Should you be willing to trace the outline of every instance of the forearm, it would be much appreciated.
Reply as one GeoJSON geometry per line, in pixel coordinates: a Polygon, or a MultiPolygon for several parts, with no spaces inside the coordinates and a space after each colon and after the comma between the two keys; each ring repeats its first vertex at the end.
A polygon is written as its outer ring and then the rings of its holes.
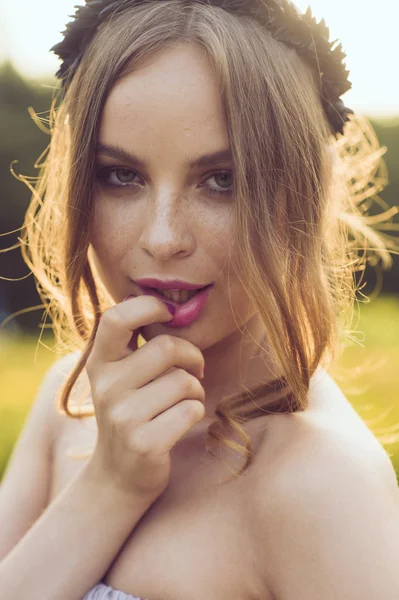
{"type": "Polygon", "coordinates": [[[8,600],[12,598],[22,598],[26,600],[81,600],[88,590],[101,580],[129,535],[150,505],[117,495],[113,490],[111,483],[108,487],[99,483],[87,464],[79,474],[45,511],[32,527],[0,564],[0,600],[8,600]]]}

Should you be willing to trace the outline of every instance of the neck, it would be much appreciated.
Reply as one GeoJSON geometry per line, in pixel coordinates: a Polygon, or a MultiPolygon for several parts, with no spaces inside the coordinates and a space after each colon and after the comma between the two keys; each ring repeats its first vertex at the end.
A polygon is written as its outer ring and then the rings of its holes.
{"type": "Polygon", "coordinates": [[[244,331],[237,330],[219,343],[203,351],[205,362],[205,376],[201,381],[206,394],[205,406],[206,410],[205,422],[215,420],[215,408],[224,396],[240,396],[245,390],[254,391],[282,375],[271,361],[271,352],[266,342],[264,327],[257,314],[243,327],[244,331]]]}

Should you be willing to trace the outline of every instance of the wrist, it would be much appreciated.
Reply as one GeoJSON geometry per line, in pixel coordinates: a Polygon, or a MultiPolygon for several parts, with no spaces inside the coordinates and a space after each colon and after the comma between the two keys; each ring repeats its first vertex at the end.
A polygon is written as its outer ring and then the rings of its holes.
{"type": "Polygon", "coordinates": [[[82,471],[82,477],[91,490],[94,498],[100,499],[106,506],[112,510],[116,510],[120,511],[126,509],[130,515],[134,511],[134,514],[144,514],[152,504],[154,500],[140,497],[132,493],[129,493],[118,486],[111,476],[106,474],[102,468],[97,463],[94,456],[86,463],[82,471]]]}

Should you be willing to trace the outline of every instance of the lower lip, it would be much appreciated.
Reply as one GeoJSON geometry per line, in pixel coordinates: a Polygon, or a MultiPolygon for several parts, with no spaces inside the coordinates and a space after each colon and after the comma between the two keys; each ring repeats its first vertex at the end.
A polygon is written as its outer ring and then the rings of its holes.
{"type": "Polygon", "coordinates": [[[144,288],[143,290],[145,295],[149,295],[154,296],[166,303],[174,304],[173,305],[177,311],[171,321],[163,323],[166,327],[179,328],[188,326],[197,320],[200,316],[204,308],[212,286],[208,286],[199,292],[189,300],[181,304],[167,298],[151,288],[144,288]]]}

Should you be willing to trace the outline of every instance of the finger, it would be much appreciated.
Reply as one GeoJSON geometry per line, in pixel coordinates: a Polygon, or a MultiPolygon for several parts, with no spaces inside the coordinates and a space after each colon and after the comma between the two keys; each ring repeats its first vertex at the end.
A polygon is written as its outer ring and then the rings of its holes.
{"type": "MultiPolygon", "coordinates": [[[[167,371],[175,367],[179,367],[186,370],[197,378],[202,379],[205,360],[202,353],[199,348],[189,341],[170,335],[159,335],[146,343],[121,361],[121,369],[123,369],[123,375],[118,378],[123,382],[124,389],[138,389],[154,380],[167,371]]],[[[118,385],[116,378],[115,385],[118,385]]]]}
{"type": "Polygon", "coordinates": [[[205,414],[205,407],[201,401],[194,399],[185,399],[175,405],[161,414],[145,425],[146,444],[150,447],[164,448],[165,452],[169,452],[174,446],[187,432],[204,418],[205,414]]]}
{"type": "MultiPolygon", "coordinates": [[[[201,351],[193,344],[185,340],[167,335],[160,335],[146,343],[135,351],[116,363],[101,366],[99,381],[104,381],[99,385],[102,389],[101,394],[116,400],[109,403],[113,405],[118,402],[120,398],[124,397],[132,391],[140,389],[159,379],[162,375],[179,370],[184,370],[200,380],[203,376],[204,358],[201,351]]],[[[91,388],[99,393],[98,381],[97,387],[91,388]]]]}
{"type": "Polygon", "coordinates": [[[170,321],[173,317],[163,302],[155,297],[149,296],[139,296],[128,299],[124,302],[115,305],[105,311],[101,319],[95,339],[91,356],[91,362],[102,363],[117,361],[126,356],[128,346],[133,334],[142,326],[151,324],[157,322],[165,322],[170,321]]]}
{"type": "Polygon", "coordinates": [[[205,391],[198,379],[183,369],[173,369],[140,389],[135,391],[133,396],[124,392],[125,399],[121,402],[117,393],[118,400],[110,403],[112,412],[118,413],[118,417],[122,416],[133,425],[139,425],[148,422],[183,399],[196,399],[204,403],[205,401],[205,391]]]}

